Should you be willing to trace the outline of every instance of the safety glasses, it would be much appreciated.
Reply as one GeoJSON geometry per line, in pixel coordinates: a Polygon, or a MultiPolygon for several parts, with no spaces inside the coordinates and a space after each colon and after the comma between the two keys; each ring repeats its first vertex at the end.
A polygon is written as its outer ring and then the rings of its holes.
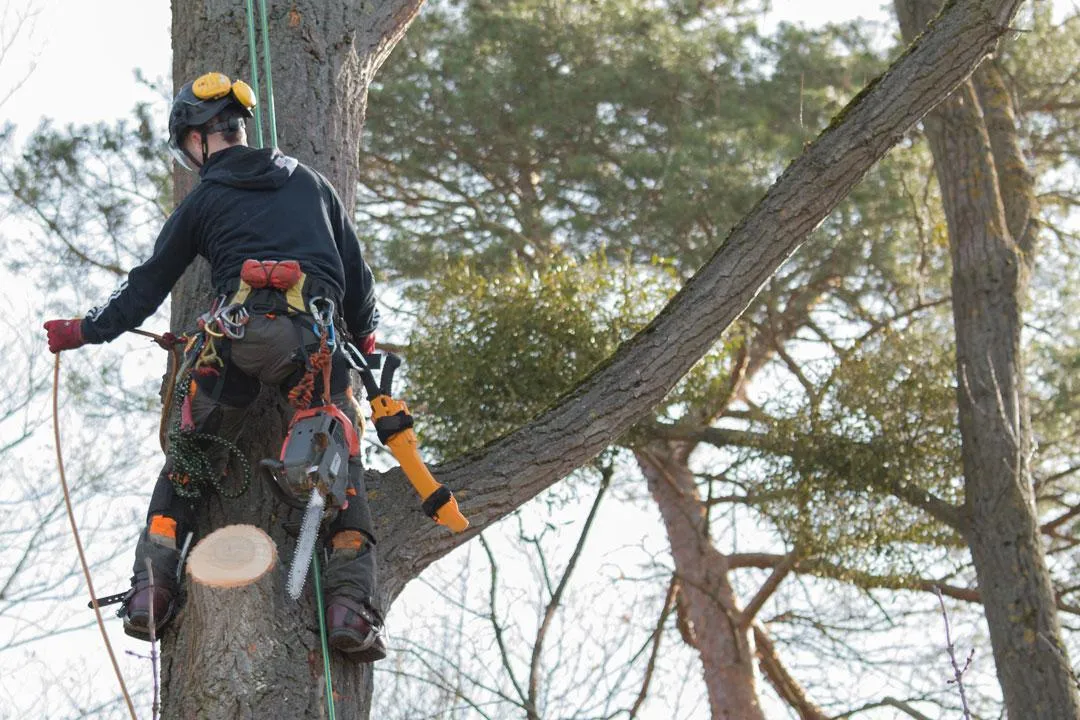
{"type": "Polygon", "coordinates": [[[200,100],[208,101],[223,98],[232,93],[233,97],[244,107],[250,110],[255,107],[257,101],[253,90],[247,83],[241,80],[232,81],[229,77],[219,72],[210,72],[201,76],[194,81],[192,87],[193,94],[200,100]]]}

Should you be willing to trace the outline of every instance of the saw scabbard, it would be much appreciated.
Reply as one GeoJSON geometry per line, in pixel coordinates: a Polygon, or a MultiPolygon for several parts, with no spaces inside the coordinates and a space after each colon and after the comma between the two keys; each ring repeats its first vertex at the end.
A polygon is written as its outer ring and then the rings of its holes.
{"type": "Polygon", "coordinates": [[[392,398],[391,393],[394,372],[401,362],[399,357],[391,353],[385,355],[385,364],[382,368],[381,383],[376,381],[367,358],[349,343],[346,355],[352,365],[360,374],[372,407],[372,418],[379,440],[388,447],[412,485],[420,496],[424,512],[439,524],[455,532],[461,532],[468,528],[469,522],[461,512],[453,493],[433,477],[419,454],[417,437],[413,429],[413,419],[405,403],[392,398]]]}
{"type": "Polygon", "coordinates": [[[387,445],[409,480],[421,497],[423,509],[433,520],[455,532],[462,532],[469,526],[469,522],[460,511],[457,501],[450,490],[434,479],[419,454],[417,438],[413,429],[413,419],[404,402],[382,394],[371,400],[373,422],[380,441],[387,445]]]}

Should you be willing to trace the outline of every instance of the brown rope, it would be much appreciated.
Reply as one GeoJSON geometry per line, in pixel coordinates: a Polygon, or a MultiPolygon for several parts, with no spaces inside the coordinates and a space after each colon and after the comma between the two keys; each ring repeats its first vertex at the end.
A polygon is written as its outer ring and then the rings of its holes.
{"type": "Polygon", "coordinates": [[[58,402],[59,388],[60,353],[56,353],[54,366],[53,409],[53,422],[57,464],[66,508],[81,565],[97,620],[98,625],[103,638],[132,720],[137,720],[135,710],[106,631],[83,548],[77,527],[65,474],[61,449],[58,402]]]}
{"type": "Polygon", "coordinates": [[[165,389],[159,426],[159,443],[163,452],[168,453],[168,422],[174,398],[176,379],[182,359],[182,355],[179,349],[180,339],[176,338],[171,341],[169,337],[137,329],[130,332],[150,338],[162,348],[168,350],[170,354],[168,374],[165,383],[165,389]]]}

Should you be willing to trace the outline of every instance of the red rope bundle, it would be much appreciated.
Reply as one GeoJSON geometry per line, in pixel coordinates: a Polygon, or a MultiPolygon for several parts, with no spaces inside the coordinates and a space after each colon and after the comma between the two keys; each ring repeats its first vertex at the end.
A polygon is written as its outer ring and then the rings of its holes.
{"type": "Polygon", "coordinates": [[[328,346],[328,333],[324,330],[321,337],[319,350],[309,356],[309,368],[302,380],[290,391],[288,396],[290,404],[297,409],[305,409],[310,407],[314,393],[315,377],[321,371],[323,375],[324,386],[323,391],[323,403],[330,403],[330,383],[331,353],[328,346]]]}

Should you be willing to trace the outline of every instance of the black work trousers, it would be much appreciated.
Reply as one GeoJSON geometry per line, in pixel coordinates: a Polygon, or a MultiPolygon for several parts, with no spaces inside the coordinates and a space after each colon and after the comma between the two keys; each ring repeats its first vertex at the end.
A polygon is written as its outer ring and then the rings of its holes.
{"type": "MultiPolygon", "coordinates": [[[[304,359],[319,346],[310,318],[252,314],[245,328],[244,337],[236,340],[216,338],[218,344],[228,343],[219,387],[216,376],[202,382],[191,401],[191,412],[196,430],[236,441],[246,420],[245,408],[257,397],[262,384],[274,386],[286,393],[302,379],[305,373],[304,359]]],[[[331,523],[328,538],[347,530],[360,531],[365,537],[360,549],[334,550],[325,566],[325,591],[327,596],[342,595],[358,601],[379,612],[375,597],[376,573],[375,539],[360,459],[356,457],[349,460],[349,481],[352,491],[348,504],[331,523]]],[[[148,531],[153,516],[163,516],[176,522],[176,541],[181,547],[189,532],[193,533],[201,499],[178,495],[170,477],[174,458],[167,456],[165,465],[158,478],[147,514],[147,530],[142,533],[135,552],[134,575],[146,574],[145,561],[150,558],[156,577],[177,577],[178,549],[164,545],[148,531]]],[[[330,398],[356,426],[359,408],[349,388],[348,364],[341,351],[332,355],[330,398]]],[[[218,472],[224,472],[228,455],[216,444],[206,449],[218,472]]],[[[324,404],[320,397],[323,383],[321,375],[316,379],[313,405],[324,404]]]]}

